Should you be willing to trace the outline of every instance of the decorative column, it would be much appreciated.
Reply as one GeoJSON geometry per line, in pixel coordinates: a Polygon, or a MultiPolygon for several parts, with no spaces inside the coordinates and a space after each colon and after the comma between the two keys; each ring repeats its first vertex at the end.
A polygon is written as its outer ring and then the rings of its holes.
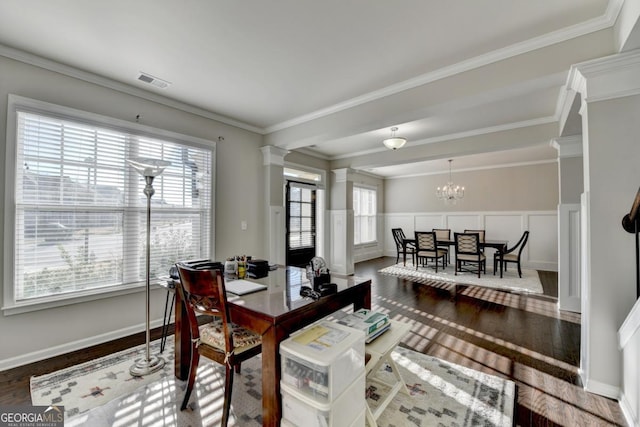
{"type": "Polygon", "coordinates": [[[330,265],[331,271],[341,274],[354,274],[354,246],[353,242],[354,236],[353,188],[353,183],[350,175],[353,171],[347,168],[333,170],[334,173],[331,193],[332,209],[330,212],[329,238],[330,252],[330,265]]]}
{"type": "Polygon", "coordinates": [[[263,155],[263,159],[266,202],[267,206],[264,226],[266,242],[265,247],[265,251],[268,255],[269,262],[284,265],[286,261],[286,222],[283,190],[284,186],[284,177],[283,173],[284,165],[284,158],[290,151],[274,146],[265,146],[261,148],[263,155]]]}
{"type": "Polygon", "coordinates": [[[585,388],[589,391],[613,398],[619,397],[622,384],[622,354],[618,344],[617,332],[636,300],[635,283],[635,240],[621,226],[622,217],[627,213],[640,181],[640,169],[637,164],[640,157],[640,51],[637,50],[582,63],[571,67],[568,85],[582,96],[581,108],[584,166],[584,192],[582,196],[582,273],[581,371],[585,388]]]}
{"type": "Polygon", "coordinates": [[[559,201],[558,208],[558,263],[559,267],[558,280],[559,309],[577,312],[581,312],[581,273],[580,198],[583,191],[583,176],[582,135],[553,139],[550,143],[558,152],[559,201]]]}

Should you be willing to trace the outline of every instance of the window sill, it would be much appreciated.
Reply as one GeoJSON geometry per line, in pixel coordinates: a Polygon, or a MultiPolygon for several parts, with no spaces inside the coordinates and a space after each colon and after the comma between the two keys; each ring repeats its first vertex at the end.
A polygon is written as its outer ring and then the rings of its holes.
{"type": "MultiPolygon", "coordinates": [[[[5,316],[20,314],[37,311],[44,310],[92,301],[109,298],[141,292],[145,290],[144,282],[137,284],[99,289],[71,294],[44,297],[8,305],[1,308],[5,316]]],[[[151,289],[159,288],[160,286],[157,282],[151,284],[151,289]]]]}
{"type": "Polygon", "coordinates": [[[367,242],[358,244],[354,244],[354,247],[355,249],[373,247],[377,247],[378,245],[378,241],[374,241],[370,242],[367,242]]]}

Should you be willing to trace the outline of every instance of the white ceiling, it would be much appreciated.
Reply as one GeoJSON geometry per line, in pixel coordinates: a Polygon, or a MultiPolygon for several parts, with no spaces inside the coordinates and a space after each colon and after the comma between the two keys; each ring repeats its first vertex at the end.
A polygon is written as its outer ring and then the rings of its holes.
{"type": "MultiPolygon", "coordinates": [[[[267,142],[288,149],[297,149],[331,161],[384,152],[381,141],[394,125],[409,142],[404,150],[466,137],[558,121],[558,105],[568,73],[571,60],[601,56],[603,50],[590,47],[588,35],[612,27],[620,7],[620,0],[397,0],[278,0],[274,1],[170,0],[29,0],[27,9],[24,0],[0,1],[0,54],[14,49],[158,94],[220,116],[222,120],[264,134],[267,142]],[[560,47],[565,40],[574,43],[556,50],[557,65],[536,64],[535,58],[519,63],[542,49],[560,47]],[[162,90],[136,80],[141,71],[170,82],[170,87],[162,90]],[[513,61],[503,76],[489,68],[500,61],[513,61]]],[[[492,149],[493,155],[478,156],[476,167],[555,159],[555,150],[539,143],[535,147],[492,149]]],[[[386,177],[447,169],[443,152],[435,164],[421,163],[409,167],[406,159],[401,166],[377,164],[365,169],[386,177]]],[[[473,169],[472,157],[454,164],[473,169]]]]}

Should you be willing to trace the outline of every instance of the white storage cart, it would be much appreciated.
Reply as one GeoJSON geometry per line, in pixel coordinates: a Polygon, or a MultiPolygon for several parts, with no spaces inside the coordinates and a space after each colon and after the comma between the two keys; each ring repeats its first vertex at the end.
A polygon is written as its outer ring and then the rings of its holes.
{"type": "Polygon", "coordinates": [[[366,402],[365,397],[365,336],[364,332],[326,320],[322,320],[294,334],[280,344],[281,365],[282,421],[284,425],[298,425],[306,427],[363,427],[365,423],[366,402]]]}

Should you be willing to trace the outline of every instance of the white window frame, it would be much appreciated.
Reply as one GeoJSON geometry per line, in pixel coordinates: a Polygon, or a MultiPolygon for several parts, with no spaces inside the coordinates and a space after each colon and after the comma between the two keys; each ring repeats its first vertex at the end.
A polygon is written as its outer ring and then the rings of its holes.
{"type": "Polygon", "coordinates": [[[354,237],[353,235],[354,242],[354,246],[359,246],[368,245],[372,244],[377,243],[378,226],[377,221],[378,223],[378,209],[377,205],[378,197],[378,190],[376,187],[359,184],[353,184],[353,198],[355,201],[356,195],[356,190],[361,190],[372,191],[375,195],[376,201],[374,205],[375,210],[373,214],[363,215],[358,215],[355,210],[355,205],[354,208],[354,237]],[[359,218],[372,218],[373,222],[373,231],[375,234],[374,238],[371,240],[356,242],[356,232],[355,232],[357,220],[359,218]]]}
{"type": "Polygon", "coordinates": [[[212,141],[96,114],[11,94],[8,97],[7,122],[5,180],[4,264],[3,301],[2,311],[5,316],[45,309],[145,291],[145,281],[135,283],[98,288],[25,300],[16,301],[14,289],[16,226],[16,206],[15,191],[17,140],[17,111],[26,110],[51,116],[51,115],[77,122],[83,122],[145,136],[211,150],[211,174],[209,174],[211,190],[211,200],[209,224],[209,256],[214,260],[215,236],[215,169],[216,143],[212,141]]]}

